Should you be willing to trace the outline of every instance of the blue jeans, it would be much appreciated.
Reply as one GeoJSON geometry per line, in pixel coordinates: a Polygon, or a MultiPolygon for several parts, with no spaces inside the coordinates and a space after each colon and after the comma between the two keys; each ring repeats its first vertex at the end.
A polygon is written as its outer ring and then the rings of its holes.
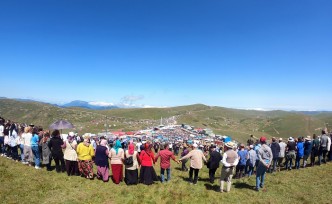
{"type": "Polygon", "coordinates": [[[171,169],[169,168],[165,169],[161,168],[160,175],[161,173],[161,182],[163,183],[165,180],[164,173],[166,169],[167,175],[167,181],[170,181],[171,177],[171,169]]]}
{"type": "Polygon", "coordinates": [[[291,169],[292,167],[292,159],[290,158],[288,159],[286,159],[286,169],[291,169]]]}
{"type": "Polygon", "coordinates": [[[254,166],[250,166],[249,164],[247,173],[249,177],[253,174],[254,170],[254,166]]]}
{"type": "Polygon", "coordinates": [[[21,161],[24,161],[25,156],[24,155],[24,145],[22,144],[21,143],[19,147],[20,149],[21,157],[21,161]]]}
{"type": "Polygon", "coordinates": [[[258,190],[259,188],[263,188],[264,184],[265,176],[267,168],[263,164],[259,163],[259,164],[256,171],[256,189],[258,190]]]}
{"type": "Polygon", "coordinates": [[[40,160],[39,147],[37,146],[31,146],[32,151],[34,156],[35,162],[35,166],[41,167],[40,166],[40,160]]]}
{"type": "Polygon", "coordinates": [[[304,157],[297,156],[296,159],[295,164],[295,168],[298,169],[300,168],[300,160],[304,157]]]}

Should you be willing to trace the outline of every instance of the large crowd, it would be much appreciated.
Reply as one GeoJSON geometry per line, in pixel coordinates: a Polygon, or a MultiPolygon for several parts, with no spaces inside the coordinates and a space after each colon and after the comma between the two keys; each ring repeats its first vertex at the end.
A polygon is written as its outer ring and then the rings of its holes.
{"type": "Polygon", "coordinates": [[[317,135],[296,138],[290,137],[285,142],[283,138],[271,138],[271,142],[265,137],[256,138],[252,137],[244,144],[238,145],[232,142],[228,142],[221,145],[209,144],[204,145],[195,143],[191,145],[184,143],[162,143],[138,140],[135,144],[132,139],[125,146],[118,138],[110,145],[105,137],[93,138],[86,134],[81,137],[73,132],[69,132],[67,138],[63,141],[59,130],[48,131],[39,126],[16,123],[0,117],[0,150],[1,156],[23,164],[31,166],[38,170],[44,168],[48,171],[54,170],[59,173],[66,172],[68,176],[80,176],[90,179],[97,178],[105,182],[111,178],[114,183],[118,184],[123,181],[128,185],[136,185],[140,183],[150,185],[157,181],[166,182],[171,180],[171,160],[182,164],[182,171],[189,171],[189,183],[197,185],[199,172],[205,164],[209,170],[209,182],[214,183],[216,170],[221,166],[220,192],[230,192],[232,177],[241,178],[245,176],[256,176],[256,191],[264,187],[265,176],[266,172],[277,172],[283,169],[288,170],[312,167],[332,161],[331,141],[332,133],[328,134],[327,130],[323,130],[321,135],[317,135]],[[158,159],[160,163],[160,177],[158,177],[154,167],[158,159]],[[54,159],[55,168],[50,165],[54,159]],[[189,170],[186,164],[190,160],[189,170]],[[92,170],[97,167],[97,174],[92,170]],[[181,156],[177,156],[182,148],[181,156]],[[227,185],[224,191],[225,181],[227,185]],[[111,170],[112,176],[108,175],[111,170]]]}

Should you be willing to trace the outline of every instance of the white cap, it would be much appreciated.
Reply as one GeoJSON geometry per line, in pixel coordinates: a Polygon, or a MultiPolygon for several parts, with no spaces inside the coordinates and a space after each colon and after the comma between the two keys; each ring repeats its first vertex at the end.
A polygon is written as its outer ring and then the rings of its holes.
{"type": "Polygon", "coordinates": [[[68,135],[72,137],[76,135],[75,134],[74,132],[69,132],[68,135]]]}

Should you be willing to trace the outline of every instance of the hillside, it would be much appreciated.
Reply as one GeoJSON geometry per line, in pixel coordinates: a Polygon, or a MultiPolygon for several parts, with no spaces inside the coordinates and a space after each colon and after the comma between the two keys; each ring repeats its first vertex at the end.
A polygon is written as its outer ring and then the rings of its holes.
{"type": "Polygon", "coordinates": [[[298,112],[241,110],[210,106],[199,104],[167,108],[122,109],[104,110],[94,110],[79,108],[63,108],[44,103],[25,101],[19,101],[8,99],[0,99],[0,115],[4,117],[18,122],[39,124],[46,128],[53,122],[59,119],[65,119],[70,121],[76,126],[76,130],[82,133],[87,132],[100,132],[105,130],[106,116],[107,116],[108,131],[121,129],[126,130],[136,130],[160,124],[160,118],[165,119],[162,121],[172,120],[176,120],[177,124],[184,123],[203,128],[211,128],[215,133],[225,135],[230,135],[241,141],[245,141],[250,134],[281,137],[292,137],[311,135],[314,133],[319,133],[326,123],[332,124],[332,113],[325,113],[310,115],[298,112]]]}

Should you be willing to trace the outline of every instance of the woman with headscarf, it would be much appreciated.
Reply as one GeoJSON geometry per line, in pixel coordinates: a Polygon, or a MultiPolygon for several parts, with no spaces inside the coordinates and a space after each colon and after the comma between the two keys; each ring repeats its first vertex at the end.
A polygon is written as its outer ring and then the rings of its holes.
{"type": "Polygon", "coordinates": [[[64,143],[62,139],[60,138],[60,134],[59,130],[54,130],[52,133],[52,137],[48,145],[51,151],[53,159],[54,159],[56,166],[56,172],[59,173],[62,171],[63,173],[65,170],[65,166],[64,157],[62,149],[62,147],[64,143]],[[60,165],[61,162],[61,167],[60,165]]]}
{"type": "Polygon", "coordinates": [[[46,165],[47,171],[51,171],[51,151],[48,145],[49,145],[50,139],[50,134],[51,133],[47,132],[43,135],[43,137],[40,142],[40,146],[42,147],[42,164],[46,165]]]}
{"type": "Polygon", "coordinates": [[[74,175],[78,175],[78,170],[77,155],[76,150],[77,146],[77,142],[74,139],[75,136],[73,132],[69,132],[67,139],[67,140],[62,147],[62,148],[66,149],[64,151],[64,155],[66,170],[68,176],[74,175]]]}
{"type": "Polygon", "coordinates": [[[154,181],[157,181],[157,176],[153,166],[155,164],[154,155],[152,151],[151,152],[152,146],[151,144],[147,142],[144,146],[144,150],[142,150],[140,155],[139,157],[141,162],[140,181],[142,183],[146,185],[150,185],[153,184],[154,181]]]}
{"type": "Polygon", "coordinates": [[[107,182],[109,178],[109,165],[108,158],[109,152],[107,148],[107,140],[103,139],[102,138],[99,145],[97,145],[95,152],[95,163],[97,166],[97,177],[98,179],[102,179],[105,182],[107,182]]]}
{"type": "Polygon", "coordinates": [[[84,142],[80,143],[77,147],[78,163],[79,170],[82,176],[84,176],[88,179],[93,179],[93,164],[92,157],[96,156],[95,155],[95,153],[93,147],[90,143],[90,137],[86,136],[83,141],[84,142]]]}
{"type": "Polygon", "coordinates": [[[109,157],[111,161],[111,165],[113,182],[116,184],[119,184],[121,180],[122,182],[123,176],[123,165],[124,155],[124,151],[122,148],[122,146],[120,140],[116,140],[114,147],[110,150],[109,157]]]}
{"type": "Polygon", "coordinates": [[[130,143],[128,147],[128,150],[125,151],[125,158],[129,158],[132,157],[133,163],[132,165],[125,165],[125,183],[128,185],[134,185],[138,184],[138,172],[139,160],[139,156],[137,151],[135,151],[135,147],[132,141],[130,141],[130,143]]]}

